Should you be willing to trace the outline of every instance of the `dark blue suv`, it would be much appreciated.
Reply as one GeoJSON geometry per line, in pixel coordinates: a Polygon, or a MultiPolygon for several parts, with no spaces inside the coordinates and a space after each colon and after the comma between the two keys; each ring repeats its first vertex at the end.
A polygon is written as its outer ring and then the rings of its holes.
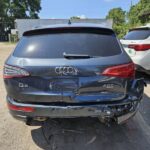
{"type": "Polygon", "coordinates": [[[35,30],[26,31],[13,52],[6,61],[4,67],[4,80],[7,93],[7,102],[9,110],[13,117],[23,120],[27,122],[30,120],[35,120],[42,121],[48,118],[83,117],[98,117],[103,120],[114,120],[119,123],[121,123],[133,116],[137,110],[138,106],[141,101],[143,95],[144,83],[143,79],[135,79],[135,68],[133,62],[123,49],[115,34],[112,29],[103,28],[94,24],[79,24],[57,25],[51,26],[34,29],[35,30]]]}

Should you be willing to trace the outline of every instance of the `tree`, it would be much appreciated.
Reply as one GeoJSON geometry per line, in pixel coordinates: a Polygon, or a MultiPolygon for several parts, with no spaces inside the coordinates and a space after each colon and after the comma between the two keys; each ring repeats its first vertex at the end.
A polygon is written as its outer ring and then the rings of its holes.
{"type": "Polygon", "coordinates": [[[78,20],[82,19],[86,19],[88,18],[84,15],[79,15],[81,16],[73,16],[69,18],[72,20],[77,20],[80,19],[78,20]]]}
{"type": "Polygon", "coordinates": [[[69,18],[72,20],[81,19],[79,16],[73,16],[69,18]]]}
{"type": "Polygon", "coordinates": [[[149,0],[141,0],[135,5],[131,6],[130,10],[129,11],[127,16],[128,16],[129,23],[131,27],[137,26],[138,25],[142,25],[148,22],[150,22],[150,4],[149,0]]]}
{"type": "Polygon", "coordinates": [[[41,1],[42,0],[1,0],[0,3],[1,8],[0,11],[0,19],[5,18],[12,18],[16,19],[19,18],[17,19],[29,18],[36,19],[34,18],[39,18],[38,15],[38,14],[41,9],[41,5],[40,7],[41,1]]]}
{"type": "Polygon", "coordinates": [[[8,12],[7,13],[12,17],[20,19],[23,18],[30,18],[34,19],[39,18],[38,15],[38,14],[41,9],[40,5],[41,1],[42,0],[12,0],[8,3],[10,3],[8,12]]]}
{"type": "Polygon", "coordinates": [[[124,11],[120,8],[113,8],[115,9],[111,9],[106,17],[108,19],[113,19],[114,26],[115,25],[121,25],[125,23],[125,18],[126,12],[124,11]]]}
{"type": "Polygon", "coordinates": [[[127,12],[127,13],[120,8],[117,8],[111,9],[106,17],[108,19],[113,19],[113,28],[119,37],[123,37],[126,32],[127,32],[129,28],[131,28],[146,24],[146,23],[150,22],[150,0],[140,0],[136,5],[132,5],[130,8],[129,12],[127,12]],[[127,17],[127,21],[126,19],[127,17]]]}
{"type": "Polygon", "coordinates": [[[120,8],[113,8],[115,9],[111,9],[106,17],[106,19],[113,19],[113,28],[119,37],[119,38],[123,37],[123,36],[126,32],[127,31],[126,22],[125,17],[126,19],[126,12],[124,11],[120,8]]]}
{"type": "Polygon", "coordinates": [[[8,0],[1,0],[0,3],[1,8],[0,11],[0,35],[4,35],[7,34],[8,30],[9,30],[8,19],[7,15],[8,5],[8,0]]]}
{"type": "Polygon", "coordinates": [[[38,14],[41,9],[41,5],[40,7],[41,1],[42,0],[0,0],[0,7],[1,5],[0,14],[0,34],[8,34],[10,31],[10,29],[14,28],[14,20],[17,19],[34,19],[39,18],[38,15],[38,14]]]}
{"type": "Polygon", "coordinates": [[[2,16],[3,18],[5,14],[6,2],[5,0],[1,0],[0,5],[1,6],[0,13],[0,19],[2,19],[2,16]]]}

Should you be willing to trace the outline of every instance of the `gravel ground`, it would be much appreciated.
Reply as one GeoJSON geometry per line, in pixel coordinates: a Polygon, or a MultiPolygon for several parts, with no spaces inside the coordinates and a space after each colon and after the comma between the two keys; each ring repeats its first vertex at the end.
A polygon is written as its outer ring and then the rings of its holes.
{"type": "Polygon", "coordinates": [[[0,101],[1,99],[0,108],[0,119],[1,117],[0,125],[0,150],[37,150],[41,149],[60,150],[84,150],[82,149],[91,150],[97,150],[101,149],[106,150],[134,150],[132,149],[141,150],[146,150],[150,149],[150,108],[150,77],[146,76],[148,85],[145,89],[145,93],[144,98],[139,111],[134,118],[130,120],[127,124],[121,126],[113,125],[109,127],[99,123],[97,119],[86,118],[70,119],[58,119],[48,120],[41,125],[43,126],[27,126],[23,123],[16,120],[12,118],[8,112],[5,101],[6,92],[4,86],[2,76],[2,72],[3,64],[5,60],[11,52],[15,45],[10,44],[0,43],[0,101]]]}

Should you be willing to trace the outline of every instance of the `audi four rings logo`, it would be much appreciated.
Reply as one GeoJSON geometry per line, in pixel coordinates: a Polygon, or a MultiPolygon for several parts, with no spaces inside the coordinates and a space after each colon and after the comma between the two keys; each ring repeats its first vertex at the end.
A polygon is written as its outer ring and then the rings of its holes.
{"type": "Polygon", "coordinates": [[[77,75],[78,73],[78,69],[73,67],[67,66],[69,67],[57,67],[55,68],[55,72],[60,75],[77,75]]]}

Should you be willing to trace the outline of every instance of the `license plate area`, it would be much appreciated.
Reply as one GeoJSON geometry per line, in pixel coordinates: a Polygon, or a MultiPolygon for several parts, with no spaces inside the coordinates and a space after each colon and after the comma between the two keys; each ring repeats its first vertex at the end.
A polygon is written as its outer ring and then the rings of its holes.
{"type": "Polygon", "coordinates": [[[49,88],[54,92],[61,92],[63,94],[65,92],[71,92],[75,93],[77,91],[79,83],[78,84],[78,79],[76,78],[56,78],[58,79],[53,79],[50,83],[49,88]]]}

